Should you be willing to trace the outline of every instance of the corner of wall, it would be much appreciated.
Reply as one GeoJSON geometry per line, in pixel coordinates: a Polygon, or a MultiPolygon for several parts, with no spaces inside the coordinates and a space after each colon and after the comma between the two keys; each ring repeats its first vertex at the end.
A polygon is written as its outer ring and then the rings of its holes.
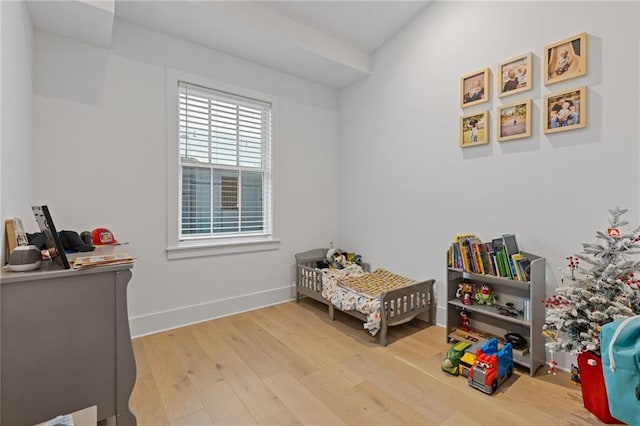
{"type": "Polygon", "coordinates": [[[26,3],[22,2],[0,2],[1,14],[1,61],[0,84],[1,90],[0,123],[0,133],[2,142],[0,151],[1,171],[1,185],[0,192],[2,201],[0,211],[3,219],[10,216],[25,216],[30,213],[29,207],[31,203],[33,191],[32,175],[29,171],[32,166],[33,132],[33,27],[26,3]],[[16,179],[20,175],[20,185],[16,185],[16,179]]]}

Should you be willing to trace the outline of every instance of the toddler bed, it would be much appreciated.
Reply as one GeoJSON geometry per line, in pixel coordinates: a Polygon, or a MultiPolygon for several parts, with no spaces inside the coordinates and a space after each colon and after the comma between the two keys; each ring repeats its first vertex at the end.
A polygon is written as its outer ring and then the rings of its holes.
{"type": "Polygon", "coordinates": [[[316,249],[295,255],[297,272],[296,291],[296,301],[298,302],[301,296],[306,296],[328,305],[330,319],[335,320],[335,308],[363,321],[365,327],[374,337],[379,331],[379,344],[386,347],[388,327],[405,323],[423,313],[427,313],[428,322],[435,325],[435,302],[433,287],[435,279],[419,282],[405,278],[380,268],[370,273],[370,267],[367,263],[353,264],[341,269],[333,269],[317,268],[325,259],[328,249],[316,249]]]}

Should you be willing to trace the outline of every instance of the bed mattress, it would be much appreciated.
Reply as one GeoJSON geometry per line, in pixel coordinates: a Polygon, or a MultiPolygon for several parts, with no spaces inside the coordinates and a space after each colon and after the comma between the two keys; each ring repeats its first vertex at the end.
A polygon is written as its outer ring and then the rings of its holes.
{"type": "Polygon", "coordinates": [[[380,328],[380,296],[383,292],[416,283],[415,281],[382,269],[377,269],[370,273],[364,272],[360,266],[354,264],[342,269],[323,269],[322,290],[322,296],[339,309],[345,311],[356,310],[366,315],[367,319],[363,326],[372,335],[376,335],[380,328]]]}

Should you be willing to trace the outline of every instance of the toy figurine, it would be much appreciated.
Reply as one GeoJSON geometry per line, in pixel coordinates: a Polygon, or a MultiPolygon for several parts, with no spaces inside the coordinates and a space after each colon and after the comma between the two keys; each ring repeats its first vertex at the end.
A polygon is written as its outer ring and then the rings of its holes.
{"type": "Polygon", "coordinates": [[[496,298],[490,286],[484,283],[474,296],[478,304],[485,304],[488,306],[492,306],[495,302],[496,298]]]}
{"type": "Polygon", "coordinates": [[[474,292],[474,286],[471,281],[467,279],[463,279],[462,283],[459,284],[459,288],[456,292],[456,297],[460,298],[463,304],[468,305],[473,304],[472,296],[474,292]]]}
{"type": "Polygon", "coordinates": [[[467,309],[463,309],[460,311],[461,323],[461,329],[466,332],[470,332],[472,330],[471,329],[469,325],[469,312],[467,309]]]}
{"type": "Polygon", "coordinates": [[[575,385],[579,385],[581,384],[580,375],[580,371],[579,367],[572,363],[571,368],[571,380],[575,385]]]}
{"type": "Polygon", "coordinates": [[[556,369],[557,363],[554,359],[553,356],[553,352],[550,352],[551,356],[551,358],[548,362],[549,367],[548,370],[548,374],[551,374],[556,375],[556,369]]]}

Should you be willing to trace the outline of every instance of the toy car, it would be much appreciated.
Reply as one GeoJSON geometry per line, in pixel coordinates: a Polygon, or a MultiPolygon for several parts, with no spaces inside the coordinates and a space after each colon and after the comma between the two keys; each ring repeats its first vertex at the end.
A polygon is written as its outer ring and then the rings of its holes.
{"type": "Polygon", "coordinates": [[[445,359],[441,365],[442,370],[450,374],[455,375],[459,375],[459,362],[464,352],[471,344],[466,342],[457,342],[451,346],[446,355],[445,359]]]}
{"type": "Polygon", "coordinates": [[[475,354],[471,352],[465,352],[463,356],[460,358],[459,365],[459,374],[466,378],[468,377],[468,372],[474,363],[476,358],[475,354]]]}
{"type": "Polygon", "coordinates": [[[468,373],[468,385],[488,394],[493,394],[501,384],[511,376],[513,371],[513,351],[511,343],[507,343],[498,351],[498,342],[496,338],[492,338],[481,348],[477,350],[475,363],[473,364],[468,373]]]}

